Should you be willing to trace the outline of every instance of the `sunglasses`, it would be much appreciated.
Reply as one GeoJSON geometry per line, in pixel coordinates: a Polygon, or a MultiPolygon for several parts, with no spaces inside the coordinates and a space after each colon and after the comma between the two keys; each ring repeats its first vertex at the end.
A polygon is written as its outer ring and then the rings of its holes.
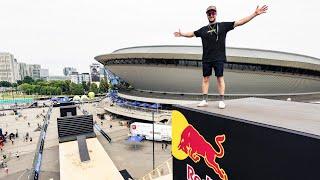
{"type": "Polygon", "coordinates": [[[213,16],[217,14],[216,11],[209,11],[205,14],[207,14],[207,16],[211,16],[212,15],[213,16]]]}

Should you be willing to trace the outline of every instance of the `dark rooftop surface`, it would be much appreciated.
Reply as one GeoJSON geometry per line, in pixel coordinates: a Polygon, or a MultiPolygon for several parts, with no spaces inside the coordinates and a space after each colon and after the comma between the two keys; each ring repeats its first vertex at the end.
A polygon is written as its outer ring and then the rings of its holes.
{"type": "Polygon", "coordinates": [[[299,134],[306,134],[315,138],[320,139],[320,104],[313,104],[296,102],[292,102],[275,100],[271,100],[260,98],[245,98],[241,99],[231,100],[226,101],[226,109],[218,109],[216,102],[210,102],[208,107],[197,107],[196,104],[186,105],[180,106],[183,107],[189,108],[206,113],[213,113],[219,115],[231,117],[232,120],[242,121],[255,124],[256,123],[273,128],[291,132],[299,134]]]}

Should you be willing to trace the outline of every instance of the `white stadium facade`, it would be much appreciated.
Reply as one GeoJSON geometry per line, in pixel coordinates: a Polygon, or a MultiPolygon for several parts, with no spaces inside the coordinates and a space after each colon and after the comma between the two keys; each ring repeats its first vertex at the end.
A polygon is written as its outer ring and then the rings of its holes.
{"type": "MultiPolygon", "coordinates": [[[[254,49],[238,48],[227,48],[227,57],[228,61],[225,65],[226,94],[230,96],[272,96],[295,95],[307,95],[320,93],[320,59],[308,56],[290,53],[274,51],[254,49]]],[[[101,55],[94,58],[104,65],[109,70],[134,87],[135,90],[141,92],[152,92],[153,94],[171,95],[175,94],[182,95],[186,98],[201,94],[201,87],[200,89],[202,75],[201,62],[202,50],[202,46],[171,46],[146,46],[125,48],[117,50],[109,54],[101,55]]],[[[209,94],[216,95],[215,83],[211,83],[209,94]]],[[[215,77],[210,79],[215,82],[215,77]]]]}
{"type": "MultiPolygon", "coordinates": [[[[154,103],[161,104],[164,110],[170,110],[172,104],[183,104],[201,100],[202,63],[201,59],[202,55],[202,46],[162,45],[160,46],[146,46],[130,47],[117,50],[109,54],[100,55],[95,57],[97,61],[103,64],[105,68],[133,87],[129,89],[120,89],[117,95],[121,100],[120,105],[122,109],[115,109],[114,106],[105,108],[110,113],[123,116],[146,120],[151,120],[150,113],[147,118],[144,113],[136,115],[130,110],[129,111],[125,108],[133,109],[130,107],[123,108],[122,100],[128,101],[134,104],[141,103],[154,103]]],[[[249,97],[257,97],[286,100],[289,98],[294,101],[311,102],[320,102],[320,59],[313,57],[292,53],[257,49],[239,48],[227,47],[226,52],[228,61],[225,65],[226,99],[249,97]]],[[[218,97],[214,77],[212,77],[209,92],[209,99],[214,100],[218,97]]],[[[166,119],[168,115],[167,111],[163,117],[166,119]]]]}
{"type": "MultiPolygon", "coordinates": [[[[151,114],[134,114],[132,109],[137,110],[136,105],[140,103],[161,104],[164,110],[170,110],[172,104],[182,104],[201,100],[202,60],[202,46],[162,45],[160,46],[148,46],[130,47],[117,50],[109,54],[100,55],[95,57],[97,61],[103,64],[108,71],[113,73],[126,83],[130,84],[133,88],[120,89],[117,95],[120,99],[119,109],[115,109],[115,106],[105,108],[109,113],[133,118],[147,120],[151,120],[151,114]],[[134,103],[134,108],[128,107],[123,108],[123,104],[129,104],[134,103]]],[[[225,70],[224,74],[226,82],[226,99],[240,98],[245,97],[258,97],[287,100],[289,98],[294,101],[311,102],[320,101],[320,59],[308,56],[291,53],[258,49],[238,48],[228,47],[226,51],[228,61],[225,65],[225,70]]],[[[209,99],[214,100],[218,97],[215,85],[215,78],[212,76],[209,93],[209,99]]],[[[166,112],[164,116],[160,116],[167,120],[168,113],[166,112]]]]}

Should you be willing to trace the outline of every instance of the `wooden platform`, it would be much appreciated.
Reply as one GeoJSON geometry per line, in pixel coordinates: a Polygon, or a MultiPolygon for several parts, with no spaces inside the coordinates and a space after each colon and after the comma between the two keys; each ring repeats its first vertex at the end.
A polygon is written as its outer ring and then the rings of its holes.
{"type": "Polygon", "coordinates": [[[59,149],[60,171],[60,179],[63,180],[72,180],[70,179],[79,180],[86,180],[90,179],[99,180],[122,180],[123,178],[118,170],[108,155],[104,150],[102,146],[99,141],[95,138],[86,139],[86,140],[90,157],[90,160],[85,162],[81,162],[78,147],[77,141],[72,141],[59,144],[59,149]]]}

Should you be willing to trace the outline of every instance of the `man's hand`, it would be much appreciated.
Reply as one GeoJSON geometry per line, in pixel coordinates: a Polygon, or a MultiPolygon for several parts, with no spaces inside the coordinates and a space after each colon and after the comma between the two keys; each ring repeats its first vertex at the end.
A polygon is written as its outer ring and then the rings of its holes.
{"type": "Polygon", "coordinates": [[[267,5],[263,5],[260,9],[258,5],[254,13],[255,15],[259,15],[265,13],[266,13],[267,9],[268,11],[268,6],[267,5]]]}
{"type": "Polygon", "coordinates": [[[195,32],[186,32],[182,33],[179,28],[179,32],[174,32],[174,36],[177,37],[185,37],[190,38],[195,36],[194,33],[195,32]]]}
{"type": "Polygon", "coordinates": [[[236,21],[235,20],[234,27],[240,26],[244,24],[245,24],[250,21],[255,17],[264,13],[266,13],[267,9],[268,11],[268,7],[267,5],[263,5],[260,9],[258,5],[254,13],[240,20],[236,21]]]}
{"type": "Polygon", "coordinates": [[[177,37],[181,37],[182,35],[180,30],[179,28],[179,32],[174,32],[174,36],[177,37]]]}

